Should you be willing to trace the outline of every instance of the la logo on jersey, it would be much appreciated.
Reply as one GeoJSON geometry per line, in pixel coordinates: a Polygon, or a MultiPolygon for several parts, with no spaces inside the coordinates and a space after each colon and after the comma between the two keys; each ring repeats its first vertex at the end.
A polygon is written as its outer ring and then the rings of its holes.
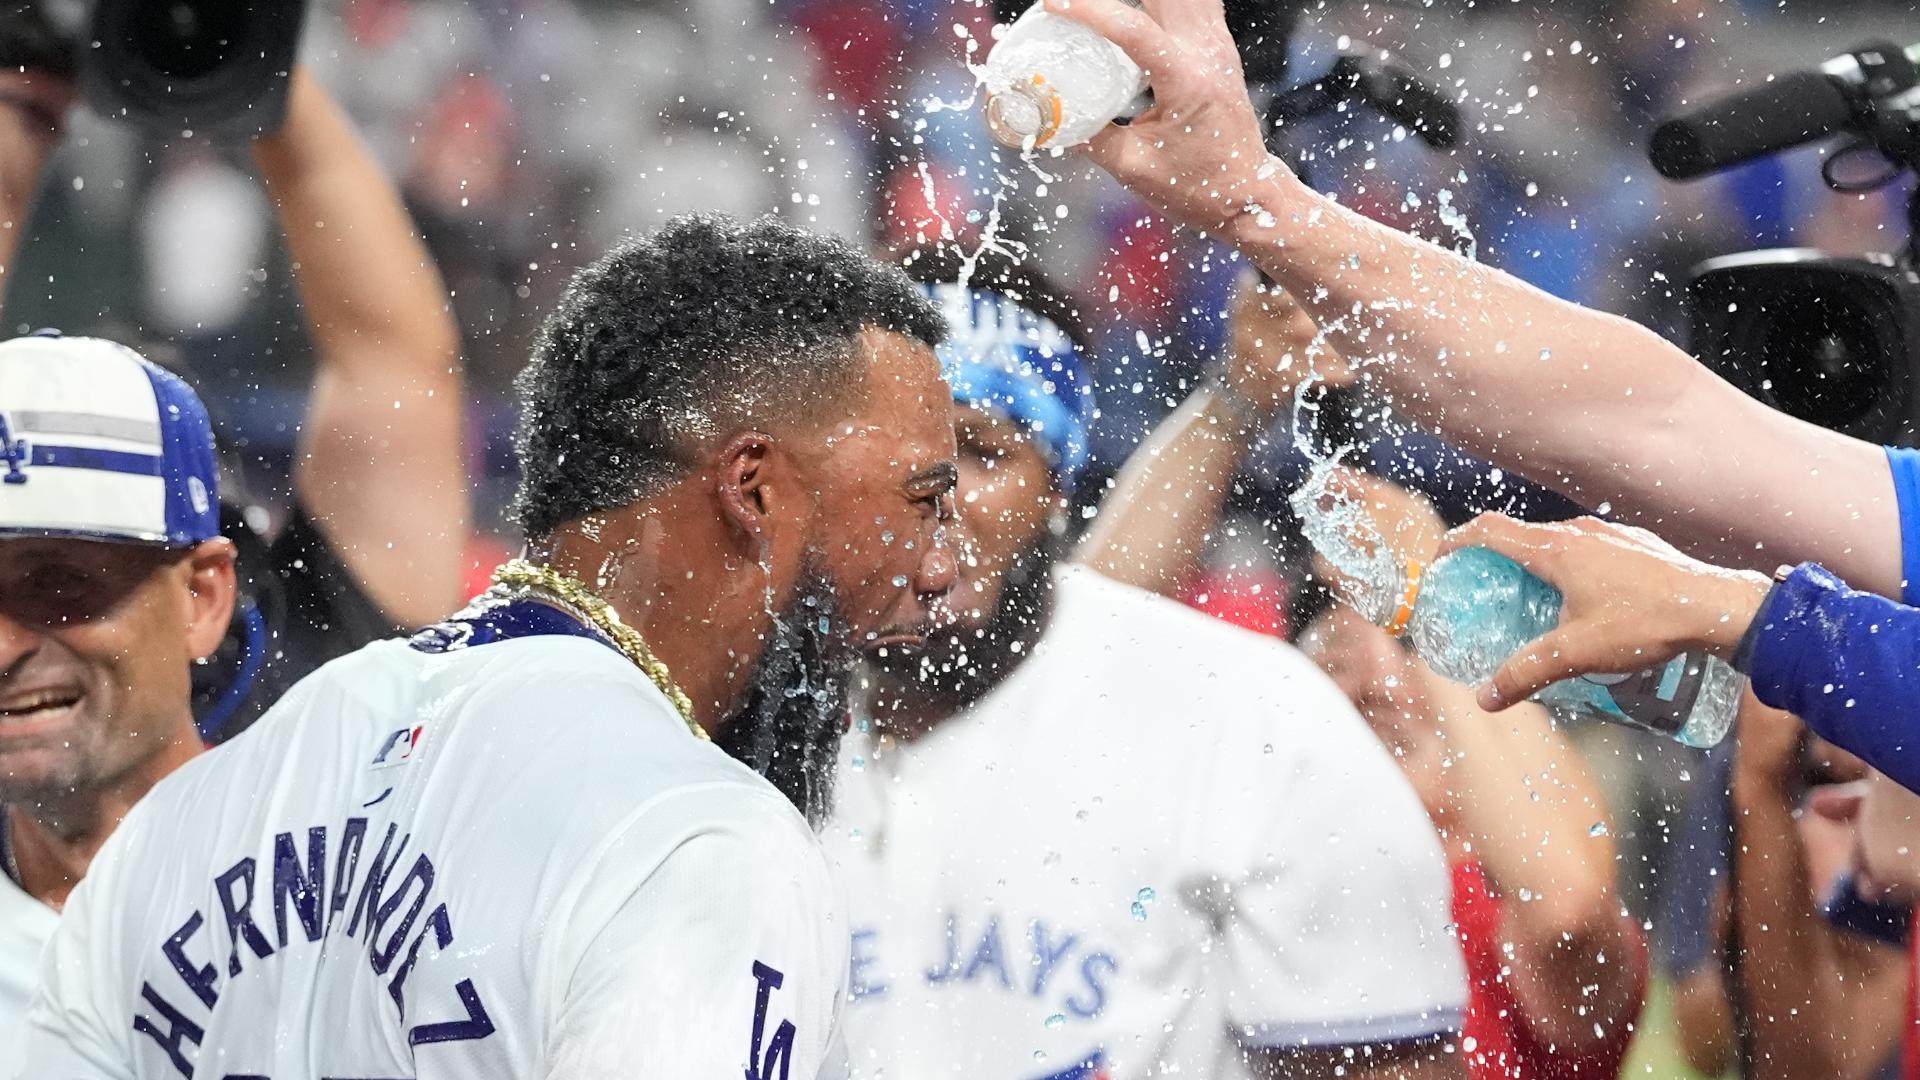
{"type": "Polygon", "coordinates": [[[381,769],[406,764],[411,758],[423,739],[424,724],[409,728],[400,729],[387,736],[371,763],[371,769],[381,769]]]}

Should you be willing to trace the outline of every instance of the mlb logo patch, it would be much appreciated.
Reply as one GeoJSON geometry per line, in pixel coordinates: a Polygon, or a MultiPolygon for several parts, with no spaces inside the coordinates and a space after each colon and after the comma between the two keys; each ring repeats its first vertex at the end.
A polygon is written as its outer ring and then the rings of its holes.
{"type": "Polygon", "coordinates": [[[410,728],[399,729],[387,736],[373,759],[370,767],[374,769],[387,768],[405,764],[410,761],[423,740],[424,724],[410,728]]]}

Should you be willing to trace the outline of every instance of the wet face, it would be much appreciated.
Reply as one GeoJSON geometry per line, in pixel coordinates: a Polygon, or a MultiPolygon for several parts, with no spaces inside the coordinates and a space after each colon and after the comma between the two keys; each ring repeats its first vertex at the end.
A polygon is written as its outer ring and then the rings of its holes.
{"type": "Polygon", "coordinates": [[[882,711],[910,685],[913,698],[936,700],[956,708],[979,698],[1006,675],[1044,631],[1051,602],[1051,571],[1064,541],[1054,535],[1053,521],[1066,502],[1055,486],[1051,470],[1019,424],[996,410],[982,410],[962,404],[955,408],[955,425],[960,461],[959,510],[955,523],[961,555],[960,582],[954,593],[952,621],[935,634],[926,652],[882,657],[877,670],[882,680],[873,703],[882,711]]]}
{"type": "Polygon", "coordinates": [[[56,539],[0,539],[0,802],[29,805],[124,778],[186,737],[191,738],[190,664],[217,647],[233,602],[232,547],[220,539],[184,552],[143,545],[56,539]]]}
{"type": "Polygon", "coordinates": [[[902,334],[869,330],[859,343],[871,356],[864,400],[851,417],[826,429],[819,452],[810,455],[804,481],[816,494],[805,529],[801,586],[810,575],[831,585],[846,643],[859,653],[921,649],[956,580],[957,568],[951,529],[958,478],[949,392],[932,349],[902,334]]]}
{"type": "Polygon", "coordinates": [[[999,608],[1010,577],[1029,569],[1023,563],[1028,554],[1050,536],[1050,522],[1066,503],[1055,486],[1051,470],[1020,424],[999,411],[962,405],[956,406],[954,421],[960,461],[959,528],[963,541],[960,580],[953,602],[960,630],[984,628],[999,608]]]}

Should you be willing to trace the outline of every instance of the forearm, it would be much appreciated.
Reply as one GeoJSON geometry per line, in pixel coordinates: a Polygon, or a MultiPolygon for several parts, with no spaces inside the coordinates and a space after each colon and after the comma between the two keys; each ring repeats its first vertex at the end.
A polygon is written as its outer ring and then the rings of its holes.
{"type": "Polygon", "coordinates": [[[396,190],[339,106],[302,70],[294,77],[288,120],[280,130],[255,142],[254,155],[279,215],[321,363],[350,367],[377,364],[386,369],[403,368],[427,381],[452,382],[459,338],[442,281],[396,190]]]}
{"type": "Polygon", "coordinates": [[[1198,571],[1229,494],[1232,477],[1258,437],[1258,424],[1209,387],[1196,390],[1129,458],[1075,554],[1075,561],[1119,581],[1166,596],[1175,595],[1198,571]]]}
{"type": "Polygon", "coordinates": [[[279,131],[256,142],[255,153],[283,224],[319,361],[294,471],[294,491],[328,541],[340,551],[359,584],[393,622],[404,627],[432,622],[460,603],[464,589],[461,556],[470,534],[458,334],[444,286],[394,187],[331,97],[302,70],[293,79],[287,120],[279,131]]]}
{"type": "Polygon", "coordinates": [[[1338,350],[1361,361],[1402,412],[1463,448],[1548,484],[1588,506],[1610,503],[1613,511],[1706,556],[1747,566],[1818,558],[1877,590],[1892,593],[1900,585],[1898,521],[1890,474],[1879,448],[1801,423],[1754,402],[1642,326],[1551,297],[1518,279],[1361,217],[1283,175],[1264,181],[1253,201],[1266,211],[1238,215],[1227,238],[1304,303],[1338,350]]]}
{"type": "Polygon", "coordinates": [[[1568,1046],[1587,1045],[1603,1035],[1613,1037],[1638,1014],[1642,976],[1614,888],[1615,845],[1609,830],[1603,796],[1574,751],[1553,731],[1543,709],[1529,703],[1501,715],[1465,714],[1447,722],[1450,757],[1449,785],[1457,794],[1451,819],[1504,897],[1503,940],[1513,943],[1511,986],[1531,1026],[1549,1041],[1568,1046]]]}
{"type": "Polygon", "coordinates": [[[1737,987],[1751,1034],[1749,1066],[1753,1080],[1807,1076],[1838,1077],[1850,1056],[1844,1032],[1850,1027],[1840,992],[1844,985],[1828,931],[1813,908],[1811,884],[1789,798],[1779,777],[1758,775],[1737,769],[1732,787],[1736,825],[1734,915],[1741,952],[1737,987]]]}
{"type": "Polygon", "coordinates": [[[1920,611],[1871,594],[1854,591],[1819,567],[1803,566],[1772,592],[1760,608],[1743,649],[1756,697],[1767,705],[1797,715],[1818,735],[1858,756],[1909,791],[1920,791],[1920,611]]]}

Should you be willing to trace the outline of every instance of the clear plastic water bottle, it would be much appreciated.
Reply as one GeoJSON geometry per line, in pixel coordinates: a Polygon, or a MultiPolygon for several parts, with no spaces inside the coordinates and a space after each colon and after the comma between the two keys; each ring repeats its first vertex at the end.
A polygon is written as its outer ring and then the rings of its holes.
{"type": "Polygon", "coordinates": [[[995,141],[1012,148],[1066,148],[1084,143],[1122,114],[1148,88],[1147,74],[1118,47],[1079,21],[1049,13],[1038,2],[1011,25],[989,53],[982,75],[988,93],[987,120],[995,141]]]}
{"type": "MultiPolygon", "coordinates": [[[[1444,677],[1473,686],[1486,682],[1510,656],[1557,625],[1563,602],[1562,593],[1509,558],[1491,550],[1477,547],[1456,550],[1420,572],[1403,574],[1399,602],[1386,617],[1387,629],[1404,635],[1427,664],[1444,677]]],[[[1535,696],[1542,703],[1577,714],[1641,728],[1698,748],[1717,745],[1732,727],[1745,679],[1715,655],[1688,653],[1660,667],[1626,675],[1588,675],[1555,683],[1535,696]]]]}

